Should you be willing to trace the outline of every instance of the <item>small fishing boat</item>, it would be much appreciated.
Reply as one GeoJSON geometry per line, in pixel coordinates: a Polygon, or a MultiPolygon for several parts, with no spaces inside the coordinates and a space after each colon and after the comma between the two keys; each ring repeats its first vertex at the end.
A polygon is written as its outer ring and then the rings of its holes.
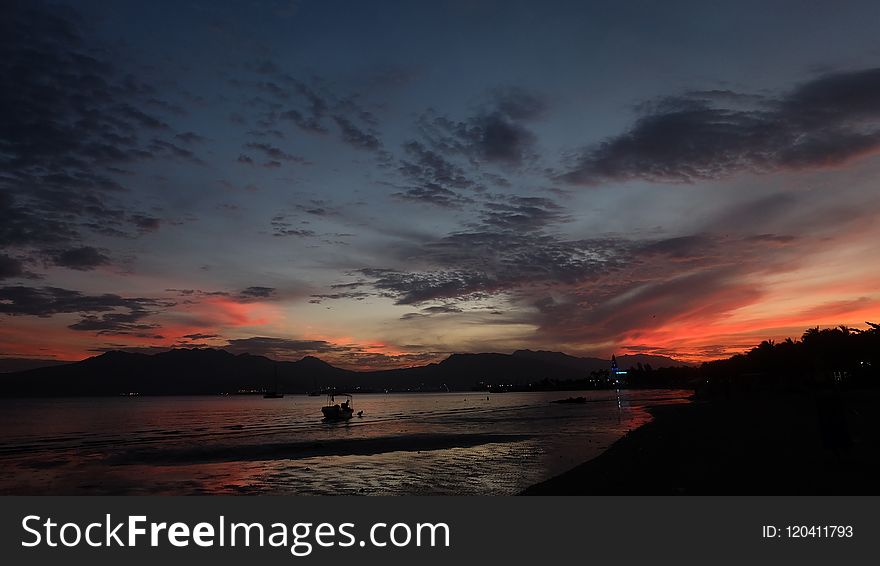
{"type": "Polygon", "coordinates": [[[352,396],[348,394],[328,394],[325,406],[321,409],[325,421],[332,421],[347,420],[351,418],[354,412],[352,404],[352,396]],[[335,400],[336,395],[348,398],[343,402],[338,404],[335,400]]]}

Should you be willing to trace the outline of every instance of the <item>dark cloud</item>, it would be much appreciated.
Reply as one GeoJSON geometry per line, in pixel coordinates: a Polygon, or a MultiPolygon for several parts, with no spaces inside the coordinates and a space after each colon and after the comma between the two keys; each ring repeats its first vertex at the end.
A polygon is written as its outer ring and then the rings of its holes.
{"type": "MultiPolygon", "coordinates": [[[[565,209],[552,200],[544,197],[526,197],[515,195],[487,195],[488,200],[478,214],[479,222],[470,224],[468,230],[421,242],[402,243],[389,249],[394,260],[411,266],[408,270],[367,268],[356,272],[360,277],[356,282],[335,284],[336,293],[312,296],[316,302],[325,299],[348,298],[363,299],[371,289],[379,295],[394,299],[397,304],[416,305],[438,301],[441,305],[429,305],[411,317],[450,312],[459,307],[454,302],[478,299],[499,294],[517,294],[528,288],[582,283],[606,271],[617,269],[635,243],[623,239],[601,238],[582,240],[571,240],[549,233],[547,229],[570,219],[565,209]]],[[[426,154],[432,158],[437,155],[430,151],[426,154]]]]}
{"type": "Polygon", "coordinates": [[[554,297],[537,298],[533,304],[539,314],[532,319],[548,340],[588,342],[619,339],[623,335],[663,324],[667,325],[684,320],[713,322],[734,310],[759,300],[762,295],[761,289],[753,285],[742,285],[741,276],[751,270],[745,266],[715,265],[676,274],[646,279],[631,271],[616,281],[605,281],[605,287],[571,289],[554,297]]]}
{"type": "Polygon", "coordinates": [[[231,293],[223,291],[207,291],[199,289],[181,289],[169,288],[164,291],[174,293],[181,297],[190,297],[194,296],[198,297],[213,296],[230,296],[231,293]]]}
{"type": "MultiPolygon", "coordinates": [[[[284,132],[278,129],[280,123],[291,122],[303,132],[314,134],[330,134],[334,124],[341,141],[357,149],[378,152],[382,151],[382,143],[376,128],[378,124],[376,117],[359,102],[357,93],[340,94],[317,76],[305,81],[282,71],[273,61],[270,65],[260,65],[261,74],[268,78],[258,81],[255,86],[270,99],[261,103],[266,109],[258,120],[261,129],[252,131],[256,137],[284,137],[284,132]]],[[[276,162],[281,157],[271,156],[276,162]]]]}
{"type": "Polygon", "coordinates": [[[381,149],[381,144],[375,131],[369,131],[361,129],[346,117],[335,114],[333,118],[340,129],[343,141],[348,144],[356,148],[373,151],[381,149]]]}
{"type": "Polygon", "coordinates": [[[404,321],[415,320],[429,317],[429,315],[417,312],[409,312],[411,313],[406,313],[400,316],[400,320],[404,321]]]}
{"type": "Polygon", "coordinates": [[[455,313],[462,312],[462,309],[451,305],[434,305],[421,310],[423,313],[430,314],[442,314],[455,313]]]}
{"type": "Polygon", "coordinates": [[[421,271],[404,271],[385,269],[364,269],[359,272],[369,280],[361,285],[374,287],[379,293],[392,298],[399,304],[418,304],[439,300],[465,300],[520,290],[529,287],[579,283],[618,267],[630,242],[607,239],[569,241],[548,234],[537,232],[482,231],[457,233],[424,244],[415,249],[406,248],[400,251],[401,259],[429,266],[421,271]]]}
{"type": "Polygon", "coordinates": [[[405,187],[403,191],[393,194],[397,198],[431,204],[444,207],[458,207],[473,200],[465,196],[460,191],[466,189],[477,190],[482,188],[465,173],[463,169],[445,157],[439,152],[429,148],[419,141],[409,141],[403,145],[405,157],[400,160],[398,170],[411,184],[405,187]]]}
{"type": "MultiPolygon", "coordinates": [[[[279,148],[266,143],[256,142],[253,142],[245,144],[246,148],[262,152],[265,155],[269,158],[276,161],[280,160],[301,163],[305,162],[304,158],[285,152],[279,148]]],[[[241,155],[238,160],[241,161],[241,155]]]]}
{"type": "Polygon", "coordinates": [[[200,165],[205,163],[191,150],[170,142],[159,139],[153,139],[147,146],[151,152],[150,158],[168,158],[185,160],[200,165]]]}
{"type": "Polygon", "coordinates": [[[285,76],[284,78],[291,84],[295,92],[306,102],[306,106],[302,111],[291,109],[282,114],[282,118],[291,120],[304,131],[316,133],[326,133],[329,129],[322,123],[328,114],[331,103],[326,97],[318,93],[316,89],[302,81],[285,76]]]}
{"type": "Polygon", "coordinates": [[[488,161],[500,161],[512,164],[520,164],[535,141],[535,136],[523,126],[513,121],[499,111],[480,118],[469,129],[460,131],[461,138],[467,140],[482,158],[488,161]]]}
{"type": "MultiPolygon", "coordinates": [[[[108,343],[107,345],[91,348],[87,351],[98,353],[115,352],[125,352],[129,353],[150,355],[167,352],[173,347],[171,346],[133,346],[123,343],[108,343]]],[[[180,347],[195,348],[201,346],[187,342],[176,345],[180,347]]],[[[207,348],[211,346],[203,345],[207,348]]],[[[163,338],[160,336],[155,339],[163,338]]]]}
{"type": "Polygon", "coordinates": [[[290,109],[279,114],[279,118],[283,120],[288,120],[292,122],[301,129],[307,132],[323,134],[329,131],[322,123],[323,114],[319,115],[314,114],[307,116],[298,110],[294,109],[290,109]]]}
{"type": "Polygon", "coordinates": [[[539,96],[519,89],[510,88],[493,90],[489,101],[477,114],[463,121],[455,121],[445,116],[429,112],[420,119],[419,124],[422,134],[432,147],[445,154],[459,153],[476,162],[486,162],[517,166],[533,155],[536,137],[527,127],[527,123],[540,117],[546,107],[545,101],[539,96]]]}
{"type": "Polygon", "coordinates": [[[272,337],[252,337],[241,339],[232,339],[222,348],[233,353],[248,353],[256,355],[265,355],[270,357],[287,358],[296,358],[305,356],[348,351],[350,348],[343,346],[338,346],[324,340],[301,340],[272,337]]]}
{"type": "Polygon", "coordinates": [[[466,175],[463,169],[447,159],[440,153],[427,147],[423,143],[416,141],[411,141],[404,144],[403,148],[407,157],[401,161],[399,170],[405,177],[431,184],[451,187],[457,189],[467,189],[474,188],[475,182],[466,175]]]}
{"type": "Polygon", "coordinates": [[[469,203],[473,202],[473,199],[462,195],[459,193],[434,183],[428,183],[421,186],[410,187],[401,192],[394,193],[393,196],[402,200],[424,203],[446,208],[457,208],[469,203]]]}
{"type": "Polygon", "coordinates": [[[356,370],[362,370],[366,368],[377,370],[405,367],[419,366],[438,362],[449,356],[453,352],[422,351],[424,352],[398,354],[392,355],[379,352],[361,351],[354,350],[334,356],[333,360],[336,365],[356,370]]]}
{"type": "Polygon", "coordinates": [[[162,221],[158,218],[139,214],[135,214],[130,217],[130,221],[134,224],[141,233],[157,231],[160,227],[162,221]]]}
{"type": "Polygon", "coordinates": [[[550,199],[542,197],[532,197],[510,196],[498,202],[487,202],[480,214],[481,222],[486,226],[502,230],[523,231],[531,231],[543,229],[549,225],[567,220],[568,215],[563,208],[550,199]]]}
{"type": "MultiPolygon", "coordinates": [[[[180,159],[199,161],[193,152],[166,139],[175,136],[161,115],[151,109],[173,106],[158,104],[152,85],[141,81],[113,60],[114,51],[92,42],[83,19],[70,7],[45,5],[41,2],[6,2],[0,32],[0,74],[5,88],[0,89],[0,245],[38,247],[46,254],[59,243],[80,244],[92,232],[107,236],[132,236],[122,219],[138,211],[128,211],[119,177],[128,174],[120,166],[150,159],[180,159]]],[[[180,140],[193,140],[196,134],[187,131],[180,140]]]]}
{"type": "Polygon", "coordinates": [[[513,197],[497,200],[502,206],[487,207],[472,230],[388,247],[389,262],[405,268],[363,269],[353,274],[358,280],[338,284],[338,295],[326,298],[347,298],[351,292],[390,298],[397,304],[419,306],[420,311],[403,314],[402,320],[415,321],[439,314],[457,316],[456,308],[467,316],[490,299],[492,303],[504,304],[499,322],[531,325],[537,329],[536,339],[548,345],[604,343],[625,338],[638,341],[637,331],[669,324],[719,321],[733,311],[761,300],[763,290],[753,282],[768,274],[786,273],[797,264],[803,237],[761,230],[769,226],[779,230],[803,224],[806,212],[780,223],[804,199],[779,199],[768,196],[740,206],[731,217],[726,210],[715,219],[706,219],[708,229],[671,237],[631,238],[621,236],[587,239],[567,239],[548,230],[565,218],[565,211],[550,200],[513,197]],[[741,229],[745,217],[753,219],[749,233],[730,229],[738,223],[741,229]],[[764,215],[752,214],[749,210],[767,206],[775,212],[764,215]],[[514,215],[515,221],[492,215],[496,212],[514,215]]]}
{"type": "Polygon", "coordinates": [[[420,365],[436,361],[449,353],[430,352],[408,353],[393,355],[378,352],[366,351],[355,345],[337,344],[321,340],[304,340],[275,337],[252,337],[248,338],[229,340],[223,349],[236,354],[264,355],[271,358],[293,360],[308,356],[319,357],[338,366],[359,369],[371,368],[375,369],[394,368],[409,365],[420,365]]]}
{"type": "Polygon", "coordinates": [[[45,178],[66,173],[71,181],[78,180],[80,186],[93,186],[112,182],[101,177],[100,168],[110,162],[129,161],[149,156],[148,150],[139,142],[142,129],[167,129],[162,119],[138,109],[138,97],[151,89],[115,67],[111,62],[98,58],[86,41],[75,14],[66,8],[48,9],[38,2],[14,2],[5,10],[4,29],[0,41],[3,82],[16,88],[4,88],[1,95],[3,118],[0,133],[3,145],[2,160],[4,169],[13,170],[21,181],[45,178]]]}
{"type": "Polygon", "coordinates": [[[54,315],[76,313],[81,315],[81,320],[68,327],[72,329],[105,333],[139,333],[156,327],[141,320],[155,313],[160,309],[170,307],[174,303],[146,298],[126,298],[115,294],[87,295],[77,291],[54,287],[44,287],[9,286],[0,288],[0,315],[50,317],[54,315]]]}
{"type": "Polygon", "coordinates": [[[74,239],[78,234],[77,229],[60,210],[41,213],[28,206],[19,205],[11,193],[0,190],[0,246],[44,246],[74,239]]]}
{"type": "Polygon", "coordinates": [[[109,263],[110,258],[94,247],[86,246],[58,251],[52,257],[54,264],[60,266],[82,271],[92,270],[102,265],[109,263]]]}
{"type": "Polygon", "coordinates": [[[5,254],[0,254],[0,279],[19,277],[23,275],[24,273],[23,265],[21,261],[5,254]]]}
{"type": "Polygon", "coordinates": [[[182,337],[191,340],[206,340],[219,338],[221,336],[214,334],[195,333],[191,334],[187,334],[182,337]]]}
{"type": "Polygon", "coordinates": [[[275,129],[266,129],[262,130],[249,130],[247,134],[256,138],[273,138],[279,140],[285,139],[285,135],[282,131],[275,129]]]}
{"type": "Polygon", "coordinates": [[[642,179],[663,182],[691,182],[703,179],[718,179],[742,172],[763,172],[820,168],[840,165],[880,149],[880,68],[827,75],[803,84],[781,96],[763,98],[727,92],[700,92],[662,99],[646,106],[646,112],[627,133],[609,139],[582,153],[576,166],[562,177],[572,183],[593,184],[609,180],[642,179]]]}
{"type": "MultiPolygon", "coordinates": [[[[319,304],[324,300],[352,299],[357,300],[363,300],[371,296],[371,293],[360,291],[347,291],[345,292],[341,292],[322,294],[317,294],[311,295],[309,301],[310,303],[319,304]]],[[[332,288],[338,286],[330,286],[332,288]]]]}
{"type": "Polygon", "coordinates": [[[490,274],[472,271],[457,270],[432,271],[412,273],[373,269],[366,269],[361,272],[368,277],[373,278],[371,285],[376,289],[395,299],[397,304],[419,304],[436,299],[469,299],[478,294],[498,292],[504,283],[495,278],[490,274]]]}
{"type": "Polygon", "coordinates": [[[257,286],[252,286],[246,288],[239,292],[239,297],[243,299],[262,299],[269,298],[275,295],[276,289],[271,287],[257,286]]]}
{"type": "Polygon", "coordinates": [[[692,234],[690,235],[650,241],[636,248],[635,253],[641,258],[653,261],[667,261],[671,263],[686,262],[692,264],[698,261],[713,260],[726,253],[724,246],[731,244],[720,238],[707,234],[692,234]]]}
{"type": "Polygon", "coordinates": [[[292,224],[287,221],[287,217],[283,215],[276,215],[271,220],[271,225],[273,232],[273,236],[280,237],[294,236],[295,237],[313,237],[317,234],[312,230],[304,228],[294,228],[292,224]]]}
{"type": "Polygon", "coordinates": [[[133,310],[126,313],[108,313],[100,315],[83,315],[80,321],[67,327],[73,330],[95,332],[99,334],[130,334],[140,337],[163,338],[151,332],[160,325],[139,322],[150,315],[150,312],[143,310],[133,310]]]}
{"type": "Polygon", "coordinates": [[[493,92],[489,102],[475,115],[463,121],[455,121],[430,109],[416,122],[421,137],[406,142],[403,146],[403,155],[398,162],[397,170],[409,183],[393,195],[399,199],[425,203],[448,208],[459,208],[474,201],[468,192],[482,193],[487,188],[480,178],[501,186],[509,187],[509,183],[499,175],[473,172],[483,163],[498,163],[510,166],[518,166],[533,155],[535,136],[523,124],[539,117],[545,109],[545,101],[536,95],[517,89],[498,89],[493,92]],[[471,172],[466,171],[461,162],[470,168],[471,172]]]}
{"type": "Polygon", "coordinates": [[[304,205],[300,204],[296,205],[296,209],[301,211],[307,214],[318,216],[325,216],[331,213],[326,207],[325,209],[326,204],[322,201],[312,201],[312,205],[304,205]]]}
{"type": "Polygon", "coordinates": [[[738,235],[702,232],[677,237],[634,241],[622,249],[616,268],[603,273],[585,284],[555,286],[552,293],[531,292],[521,296],[537,312],[529,321],[538,327],[542,337],[549,341],[589,343],[623,339],[639,340],[639,332],[651,328],[700,325],[708,328],[715,322],[722,321],[733,311],[760,301],[765,290],[755,283],[765,275],[789,272],[799,261],[798,238],[782,234],[738,235]]]}
{"type": "Polygon", "coordinates": [[[242,303],[264,300],[279,300],[283,298],[289,298],[291,295],[289,289],[282,298],[279,294],[278,289],[266,286],[250,286],[235,292],[225,291],[210,291],[199,289],[181,289],[171,288],[165,289],[166,292],[173,293],[180,297],[185,298],[184,302],[189,304],[200,301],[199,299],[215,297],[226,297],[242,303]]]}

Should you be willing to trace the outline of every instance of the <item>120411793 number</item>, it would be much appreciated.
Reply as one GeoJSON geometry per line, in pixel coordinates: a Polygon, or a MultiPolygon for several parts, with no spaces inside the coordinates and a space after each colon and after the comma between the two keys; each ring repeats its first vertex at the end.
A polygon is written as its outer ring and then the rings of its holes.
{"type": "Polygon", "coordinates": [[[790,525],[786,527],[786,531],[789,538],[851,538],[853,535],[853,527],[850,525],[790,525]]]}
{"type": "Polygon", "coordinates": [[[853,526],[849,525],[788,525],[783,527],[779,527],[771,525],[764,525],[762,534],[764,538],[853,538],[853,526]]]}

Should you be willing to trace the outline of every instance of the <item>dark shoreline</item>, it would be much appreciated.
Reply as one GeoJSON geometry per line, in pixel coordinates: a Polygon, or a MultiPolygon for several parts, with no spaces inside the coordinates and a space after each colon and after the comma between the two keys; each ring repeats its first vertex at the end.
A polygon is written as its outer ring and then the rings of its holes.
{"type": "Polygon", "coordinates": [[[757,398],[698,400],[690,404],[658,406],[649,409],[655,419],[620,439],[599,456],[560,475],[527,488],[520,495],[649,495],[700,494],[733,495],[869,494],[878,491],[877,473],[880,468],[880,427],[873,413],[880,395],[875,389],[840,393],[824,392],[775,394],[757,398]]]}

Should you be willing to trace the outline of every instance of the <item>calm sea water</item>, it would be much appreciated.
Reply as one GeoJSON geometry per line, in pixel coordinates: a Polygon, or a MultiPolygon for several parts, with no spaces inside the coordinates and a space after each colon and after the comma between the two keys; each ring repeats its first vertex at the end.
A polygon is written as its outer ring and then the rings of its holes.
{"type": "Polygon", "coordinates": [[[594,392],[503,393],[387,394],[357,395],[354,407],[365,414],[344,423],[321,422],[322,398],[289,395],[281,399],[264,399],[258,396],[7,400],[0,401],[0,494],[208,494],[241,493],[270,494],[512,494],[594,457],[627,432],[650,420],[647,405],[685,402],[686,391],[598,391],[594,392]],[[550,404],[550,400],[583,395],[589,399],[587,404],[550,404]]]}

